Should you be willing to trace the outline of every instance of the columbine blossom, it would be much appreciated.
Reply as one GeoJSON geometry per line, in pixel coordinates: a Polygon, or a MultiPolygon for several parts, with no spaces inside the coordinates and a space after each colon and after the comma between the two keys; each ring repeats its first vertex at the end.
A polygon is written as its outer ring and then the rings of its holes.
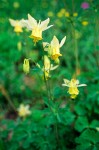
{"type": "Polygon", "coordinates": [[[81,8],[86,9],[90,8],[89,7],[89,3],[85,2],[84,1],[81,5],[81,8]]]}
{"type": "Polygon", "coordinates": [[[23,22],[22,24],[23,19],[19,20],[17,20],[9,19],[10,23],[14,28],[14,32],[18,33],[23,32],[22,27],[24,27],[23,22]]]}
{"type": "Polygon", "coordinates": [[[23,68],[23,70],[26,74],[29,73],[30,68],[29,59],[24,59],[23,68]]]}
{"type": "Polygon", "coordinates": [[[59,65],[52,66],[54,65],[50,63],[50,60],[47,55],[44,55],[44,65],[42,69],[41,66],[38,64],[35,65],[42,70],[44,74],[44,77],[47,81],[50,76],[50,71],[55,70],[58,66],[59,65]]]}
{"type": "Polygon", "coordinates": [[[45,77],[46,81],[50,76],[50,72],[51,70],[55,70],[58,66],[59,65],[53,66],[54,65],[50,63],[50,59],[46,56],[48,55],[44,55],[44,66],[42,70],[43,70],[45,77]]]}
{"type": "Polygon", "coordinates": [[[59,65],[53,66],[50,62],[50,60],[45,54],[44,59],[44,66],[42,70],[44,71],[45,77],[47,80],[50,76],[50,72],[51,70],[55,70],[58,66],[59,65]]]}
{"type": "Polygon", "coordinates": [[[21,104],[18,109],[18,115],[21,117],[26,117],[26,116],[31,114],[30,110],[29,109],[29,105],[26,105],[26,106],[23,104],[21,104]]]}
{"type": "Polygon", "coordinates": [[[37,21],[38,20],[35,20],[29,13],[28,16],[28,20],[23,20],[23,24],[27,29],[32,31],[31,36],[30,34],[30,38],[32,38],[33,39],[35,43],[39,41],[40,40],[42,40],[42,32],[48,29],[54,25],[52,25],[48,26],[50,19],[49,18],[43,21],[39,20],[38,24],[37,21]]]}
{"type": "Polygon", "coordinates": [[[71,96],[72,100],[73,98],[74,100],[79,93],[78,87],[85,86],[87,85],[85,84],[79,84],[79,80],[73,79],[70,80],[70,81],[66,79],[64,79],[64,84],[61,85],[69,87],[68,92],[71,96]]]}
{"type": "Polygon", "coordinates": [[[59,41],[56,36],[54,36],[50,44],[46,42],[43,42],[43,46],[45,51],[49,51],[48,52],[51,57],[53,61],[54,60],[58,59],[59,56],[62,56],[61,52],[60,54],[60,49],[63,45],[65,43],[66,37],[66,36],[62,39],[60,43],[59,42],[59,41]]]}

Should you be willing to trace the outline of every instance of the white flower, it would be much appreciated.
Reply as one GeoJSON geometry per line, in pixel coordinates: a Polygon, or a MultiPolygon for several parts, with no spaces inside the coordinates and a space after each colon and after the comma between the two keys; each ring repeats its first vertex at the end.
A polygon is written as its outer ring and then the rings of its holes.
{"type": "Polygon", "coordinates": [[[37,20],[35,20],[29,13],[28,16],[28,20],[23,20],[23,24],[28,30],[32,30],[32,35],[31,33],[30,37],[33,38],[35,43],[39,41],[40,40],[42,40],[42,32],[48,29],[54,25],[52,25],[48,26],[50,19],[49,18],[44,21],[40,21],[40,19],[38,23],[37,24],[37,20]]]}
{"type": "Polygon", "coordinates": [[[14,32],[18,33],[23,32],[22,27],[24,27],[23,22],[22,24],[23,20],[24,19],[18,20],[9,19],[10,23],[14,28],[14,32]]]}
{"type": "Polygon", "coordinates": [[[30,110],[29,109],[29,105],[26,105],[26,106],[23,104],[22,103],[18,109],[18,114],[20,117],[24,117],[31,114],[30,110]]]}
{"type": "Polygon", "coordinates": [[[54,36],[50,44],[46,42],[43,42],[43,46],[45,51],[48,51],[49,54],[53,60],[59,59],[58,58],[58,57],[63,55],[60,53],[60,49],[63,45],[65,43],[66,37],[66,36],[62,39],[60,43],[59,42],[59,41],[56,36],[54,36]]]}
{"type": "Polygon", "coordinates": [[[71,79],[70,81],[66,79],[62,79],[64,80],[64,84],[62,84],[62,86],[66,86],[69,87],[68,92],[71,96],[71,98],[74,98],[72,99],[76,98],[76,97],[79,93],[78,87],[85,86],[87,85],[85,84],[79,84],[79,80],[71,79]]]}

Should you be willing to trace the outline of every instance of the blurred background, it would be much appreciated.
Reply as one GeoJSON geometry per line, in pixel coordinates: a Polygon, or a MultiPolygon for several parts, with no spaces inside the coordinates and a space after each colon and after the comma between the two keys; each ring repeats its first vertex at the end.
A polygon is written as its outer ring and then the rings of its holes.
{"type": "MultiPolygon", "coordinates": [[[[78,79],[82,85],[84,82],[88,86],[80,89],[80,93],[77,97],[74,104],[72,112],[69,113],[67,118],[69,123],[74,122],[70,127],[74,127],[71,132],[69,128],[64,131],[70,135],[73,140],[76,135],[80,135],[80,133],[87,128],[92,121],[95,121],[92,125],[93,128],[99,130],[99,0],[85,0],[87,1],[79,0],[27,0],[0,0],[0,121],[7,119],[15,119],[16,117],[14,110],[18,108],[21,103],[29,104],[31,108],[35,109],[42,110],[46,107],[43,101],[47,95],[43,78],[39,71],[35,69],[35,62],[40,64],[42,60],[42,48],[41,41],[35,46],[33,42],[29,37],[32,32],[22,29],[25,31],[18,35],[14,32],[14,28],[10,25],[9,18],[16,20],[27,19],[27,15],[28,13],[32,16],[37,20],[44,20],[50,17],[50,25],[53,24],[54,26],[48,30],[43,33],[43,42],[50,42],[54,35],[60,40],[66,35],[67,38],[65,43],[61,49],[62,57],[60,57],[60,66],[56,70],[51,72],[50,86],[54,97],[54,102],[59,102],[61,103],[60,107],[64,108],[66,104],[70,101],[70,97],[68,93],[66,88],[62,87],[63,79],[65,78],[70,79],[74,77],[78,79]],[[30,58],[30,64],[31,68],[30,73],[26,75],[23,71],[23,64],[24,58],[30,58]]],[[[74,150],[75,145],[70,139],[69,142],[67,136],[67,148],[74,150]]],[[[5,128],[0,129],[2,133],[2,137],[6,139],[5,128]]],[[[49,149],[53,150],[56,148],[51,148],[49,149]]],[[[14,147],[13,150],[17,150],[14,147]]],[[[82,150],[86,150],[83,147],[82,150]]],[[[1,150],[6,150],[4,149],[0,149],[1,150]]],[[[39,116],[39,112],[37,115],[39,116]]]]}

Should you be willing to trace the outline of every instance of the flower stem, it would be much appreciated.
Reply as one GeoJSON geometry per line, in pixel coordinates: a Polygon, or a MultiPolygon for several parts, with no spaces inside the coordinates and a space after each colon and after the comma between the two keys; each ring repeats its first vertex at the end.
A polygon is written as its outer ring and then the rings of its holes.
{"type": "Polygon", "coordinates": [[[16,109],[13,103],[12,102],[12,101],[5,88],[1,85],[0,84],[0,89],[2,93],[12,108],[16,113],[16,109]]]}

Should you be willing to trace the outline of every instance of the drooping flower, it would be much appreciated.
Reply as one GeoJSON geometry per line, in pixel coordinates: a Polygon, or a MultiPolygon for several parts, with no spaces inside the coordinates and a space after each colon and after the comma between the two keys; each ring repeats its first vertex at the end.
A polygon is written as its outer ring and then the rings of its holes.
{"type": "Polygon", "coordinates": [[[36,21],[29,13],[28,15],[28,20],[23,20],[23,24],[27,29],[32,31],[31,36],[30,34],[30,38],[32,38],[33,39],[35,43],[39,41],[40,40],[42,40],[42,32],[48,29],[54,25],[52,25],[48,26],[50,19],[49,18],[43,21],[38,20],[40,21],[37,23],[37,19],[36,21]]]}
{"type": "Polygon", "coordinates": [[[79,80],[73,79],[70,80],[70,81],[66,79],[64,79],[64,84],[62,84],[62,86],[66,86],[69,87],[68,92],[71,96],[72,100],[73,98],[74,100],[79,93],[78,87],[85,86],[87,85],[85,84],[79,84],[79,80]]]}
{"type": "Polygon", "coordinates": [[[59,65],[53,66],[50,62],[50,60],[47,55],[44,55],[44,66],[42,70],[44,71],[45,79],[47,80],[50,76],[50,72],[51,70],[55,70],[58,66],[59,65]]]}
{"type": "Polygon", "coordinates": [[[36,66],[42,70],[44,74],[44,77],[47,81],[50,76],[50,71],[55,70],[58,66],[59,65],[52,66],[54,65],[50,63],[50,60],[47,55],[44,55],[44,64],[43,69],[37,62],[36,66]]]}
{"type": "Polygon", "coordinates": [[[86,9],[90,8],[89,7],[89,3],[88,2],[84,2],[81,4],[81,8],[86,9]]]}
{"type": "Polygon", "coordinates": [[[22,24],[23,19],[19,20],[17,20],[9,19],[10,23],[14,28],[14,32],[18,33],[23,32],[22,27],[24,27],[23,22],[22,24]]]}
{"type": "Polygon", "coordinates": [[[26,116],[31,114],[31,111],[29,109],[29,105],[26,105],[26,106],[23,104],[21,104],[18,109],[18,115],[21,117],[26,117],[26,116]]]}
{"type": "Polygon", "coordinates": [[[43,69],[45,78],[48,79],[50,70],[51,65],[50,62],[49,58],[45,55],[44,58],[44,68],[43,69]]]}
{"type": "Polygon", "coordinates": [[[23,70],[26,74],[29,73],[30,68],[29,59],[24,59],[23,68],[23,70]]]}
{"type": "Polygon", "coordinates": [[[43,42],[43,46],[45,51],[48,51],[48,53],[52,60],[57,60],[59,56],[63,56],[62,55],[60,52],[60,48],[63,46],[64,42],[65,44],[66,36],[62,39],[60,43],[59,42],[59,41],[56,36],[54,36],[50,44],[46,42],[43,42]],[[46,49],[46,47],[47,47],[47,48],[46,49]]]}

